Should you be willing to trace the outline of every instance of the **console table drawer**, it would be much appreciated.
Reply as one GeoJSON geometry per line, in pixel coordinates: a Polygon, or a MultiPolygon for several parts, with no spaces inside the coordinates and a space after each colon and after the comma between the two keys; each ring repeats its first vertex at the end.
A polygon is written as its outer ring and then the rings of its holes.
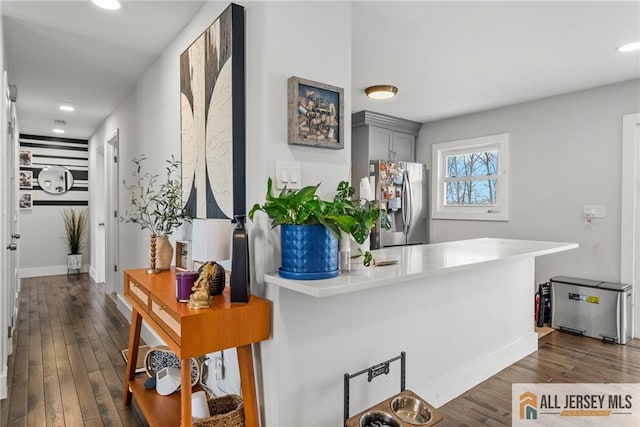
{"type": "Polygon", "coordinates": [[[180,345],[181,341],[181,327],[180,316],[175,313],[158,300],[152,295],[151,298],[151,308],[149,312],[151,316],[166,333],[180,345]]]}
{"type": "Polygon", "coordinates": [[[130,278],[127,283],[127,287],[128,293],[135,301],[143,307],[147,313],[149,309],[149,294],[148,290],[130,278]]]}

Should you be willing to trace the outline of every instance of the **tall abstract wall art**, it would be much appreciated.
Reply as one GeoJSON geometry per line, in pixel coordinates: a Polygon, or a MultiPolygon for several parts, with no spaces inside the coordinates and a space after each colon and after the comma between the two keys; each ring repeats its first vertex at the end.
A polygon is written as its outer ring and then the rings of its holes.
{"type": "Polygon", "coordinates": [[[181,54],[180,62],[181,119],[182,167],[182,185],[185,208],[193,218],[230,218],[245,214],[245,75],[244,42],[244,7],[232,3],[198,39],[181,54]]]}

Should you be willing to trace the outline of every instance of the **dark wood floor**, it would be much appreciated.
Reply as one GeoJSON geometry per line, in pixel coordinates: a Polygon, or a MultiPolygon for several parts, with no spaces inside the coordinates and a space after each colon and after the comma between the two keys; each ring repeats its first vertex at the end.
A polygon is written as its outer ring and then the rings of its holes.
{"type": "Polygon", "coordinates": [[[128,346],[129,323],[118,311],[113,300],[104,294],[104,287],[91,281],[87,274],[23,279],[16,333],[14,337],[14,351],[9,360],[9,398],[1,402],[0,426],[144,426],[136,410],[122,408],[125,363],[120,351],[128,346]]]}
{"type": "MultiPolygon", "coordinates": [[[[127,346],[128,322],[118,311],[112,299],[104,294],[104,288],[92,282],[86,274],[78,276],[54,276],[41,278],[23,279],[18,326],[14,340],[14,352],[9,361],[9,398],[0,402],[0,426],[142,426],[146,425],[136,410],[124,409],[122,403],[124,361],[119,351],[127,346]]],[[[511,425],[511,384],[542,382],[615,382],[640,383],[640,340],[635,340],[624,346],[602,343],[597,340],[554,332],[539,340],[539,350],[504,370],[440,408],[445,416],[441,426],[511,425]]]]}
{"type": "Polygon", "coordinates": [[[512,365],[440,408],[446,418],[442,426],[511,425],[511,383],[640,383],[640,340],[635,339],[625,345],[607,344],[595,339],[575,336],[559,332],[553,332],[539,340],[539,350],[512,365]]]}

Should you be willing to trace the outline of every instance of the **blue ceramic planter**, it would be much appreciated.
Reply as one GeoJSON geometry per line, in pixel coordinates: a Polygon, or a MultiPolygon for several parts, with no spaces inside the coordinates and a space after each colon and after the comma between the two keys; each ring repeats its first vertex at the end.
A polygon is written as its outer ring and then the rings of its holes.
{"type": "Polygon", "coordinates": [[[281,225],[281,249],[282,265],[279,271],[280,276],[287,278],[305,280],[330,278],[338,275],[338,240],[326,227],[319,225],[304,226],[300,225],[281,225]]]}

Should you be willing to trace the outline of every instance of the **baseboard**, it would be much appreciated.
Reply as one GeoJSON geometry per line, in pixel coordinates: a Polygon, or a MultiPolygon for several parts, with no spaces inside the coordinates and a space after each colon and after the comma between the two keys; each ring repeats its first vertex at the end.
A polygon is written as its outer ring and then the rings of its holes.
{"type": "Polygon", "coordinates": [[[8,391],[7,387],[8,375],[7,376],[8,371],[8,367],[4,364],[0,373],[0,400],[6,399],[8,396],[8,391]]]}
{"type": "Polygon", "coordinates": [[[507,367],[537,350],[538,346],[537,333],[532,333],[460,368],[442,376],[413,391],[438,408],[507,367]]]}
{"type": "MultiPolygon", "coordinates": [[[[18,278],[25,278],[46,276],[50,276],[67,274],[68,272],[67,268],[65,263],[65,265],[59,265],[39,267],[23,268],[18,269],[18,278]]],[[[84,264],[80,271],[83,272],[88,272],[88,265],[84,264]]]]}
{"type": "MultiPolygon", "coordinates": [[[[144,341],[151,347],[156,346],[167,345],[153,330],[149,329],[145,322],[143,321],[141,332],[141,336],[144,341]]],[[[132,311],[131,305],[119,294],[117,296],[117,306],[119,311],[130,321],[131,317],[132,311]]]]}

